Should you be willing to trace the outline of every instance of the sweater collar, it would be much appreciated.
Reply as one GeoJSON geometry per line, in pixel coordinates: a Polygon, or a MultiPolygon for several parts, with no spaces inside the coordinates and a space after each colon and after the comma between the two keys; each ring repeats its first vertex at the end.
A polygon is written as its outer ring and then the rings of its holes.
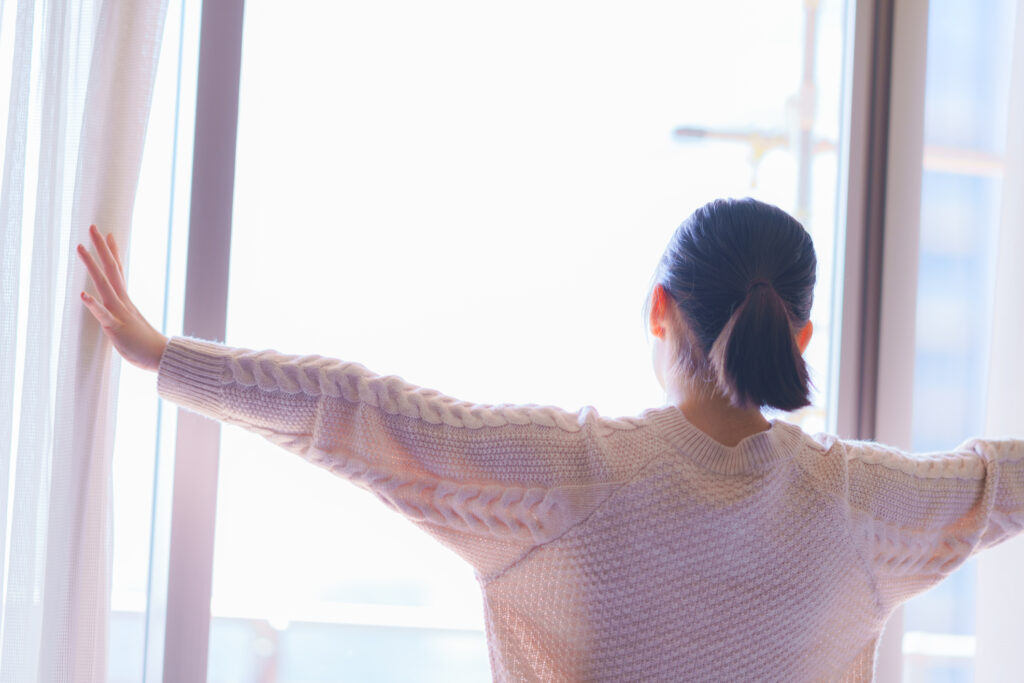
{"type": "Polygon", "coordinates": [[[767,470],[778,460],[793,453],[799,448],[803,434],[799,427],[776,419],[770,420],[771,428],[745,438],[734,447],[721,444],[690,423],[678,407],[670,405],[648,410],[644,413],[671,444],[697,464],[709,470],[723,474],[750,474],[767,470]]]}

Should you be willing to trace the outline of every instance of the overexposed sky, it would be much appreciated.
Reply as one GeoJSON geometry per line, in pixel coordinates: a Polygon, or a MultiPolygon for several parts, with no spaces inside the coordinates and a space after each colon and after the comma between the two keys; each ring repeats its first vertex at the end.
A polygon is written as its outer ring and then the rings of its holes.
{"type": "MultiPolygon", "coordinates": [[[[671,134],[677,126],[771,133],[793,131],[802,68],[804,1],[602,3],[533,1],[502,5],[444,0],[439,2],[246,2],[227,335],[233,345],[336,356],[473,402],[554,404],[571,410],[594,404],[602,414],[633,414],[664,401],[654,378],[640,311],[655,264],[676,225],[697,206],[716,197],[753,195],[793,211],[796,195],[797,161],[789,148],[768,150],[756,165],[745,142],[679,141],[671,134]]],[[[234,427],[222,429],[213,604],[214,614],[262,610],[280,626],[305,605],[357,601],[441,606],[466,623],[480,623],[478,594],[469,568],[367,494],[234,427]]],[[[811,229],[822,265],[811,360],[820,389],[825,389],[836,160],[827,152],[814,161],[811,229]]],[[[820,2],[816,132],[833,141],[838,131],[841,3],[820,2]]],[[[144,590],[147,518],[119,517],[116,584],[124,594],[144,590]]],[[[133,233],[133,265],[157,273],[167,237],[153,218],[133,233]]],[[[189,143],[195,28],[186,31],[180,151],[189,143]]],[[[165,140],[173,129],[173,99],[157,90],[150,128],[165,140]]],[[[161,282],[136,275],[142,311],[162,307],[161,282]]],[[[139,203],[156,207],[167,182],[145,180],[139,203]]],[[[119,435],[119,444],[151,442],[152,421],[138,420],[138,436],[119,435]]],[[[153,169],[170,165],[170,145],[146,147],[153,169]]],[[[148,492],[121,501],[121,509],[148,510],[148,492]]],[[[173,242],[172,271],[183,266],[181,235],[173,242]]],[[[180,157],[179,181],[191,163],[180,157]]],[[[178,198],[178,224],[188,207],[178,198]]],[[[147,460],[131,465],[142,476],[147,460]]],[[[178,21],[174,2],[167,23],[178,21]]]]}

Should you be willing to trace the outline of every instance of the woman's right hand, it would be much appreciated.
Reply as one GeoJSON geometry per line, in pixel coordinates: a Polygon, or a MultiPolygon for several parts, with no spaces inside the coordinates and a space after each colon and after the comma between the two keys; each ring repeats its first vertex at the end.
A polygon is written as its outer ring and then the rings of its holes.
{"type": "Polygon", "coordinates": [[[99,261],[80,243],[76,250],[87,269],[99,300],[83,291],[81,297],[84,304],[100,324],[104,332],[117,350],[126,360],[140,368],[154,371],[158,369],[168,339],[148,323],[131,302],[127,294],[124,272],[117,246],[112,234],[103,237],[94,224],[90,229],[90,236],[99,261]]]}

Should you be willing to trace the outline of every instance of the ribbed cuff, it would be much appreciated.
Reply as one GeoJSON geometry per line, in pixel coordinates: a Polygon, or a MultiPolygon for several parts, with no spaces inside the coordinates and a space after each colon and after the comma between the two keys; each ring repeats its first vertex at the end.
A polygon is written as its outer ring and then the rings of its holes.
{"type": "Polygon", "coordinates": [[[205,414],[217,413],[221,404],[221,392],[224,382],[224,359],[230,355],[230,349],[220,344],[184,337],[173,337],[166,346],[159,365],[157,387],[160,396],[183,406],[205,414]]]}

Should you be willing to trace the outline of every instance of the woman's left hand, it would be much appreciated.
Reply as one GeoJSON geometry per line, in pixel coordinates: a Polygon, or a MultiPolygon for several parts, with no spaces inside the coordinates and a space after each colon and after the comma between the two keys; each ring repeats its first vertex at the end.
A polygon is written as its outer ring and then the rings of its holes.
{"type": "Polygon", "coordinates": [[[104,238],[94,224],[90,229],[90,236],[98,257],[98,262],[84,245],[78,244],[77,252],[87,269],[99,300],[82,291],[81,300],[100,324],[104,332],[121,355],[132,364],[147,370],[156,371],[168,342],[166,337],[150,325],[132,303],[127,293],[124,272],[116,242],[111,233],[104,238]]]}

